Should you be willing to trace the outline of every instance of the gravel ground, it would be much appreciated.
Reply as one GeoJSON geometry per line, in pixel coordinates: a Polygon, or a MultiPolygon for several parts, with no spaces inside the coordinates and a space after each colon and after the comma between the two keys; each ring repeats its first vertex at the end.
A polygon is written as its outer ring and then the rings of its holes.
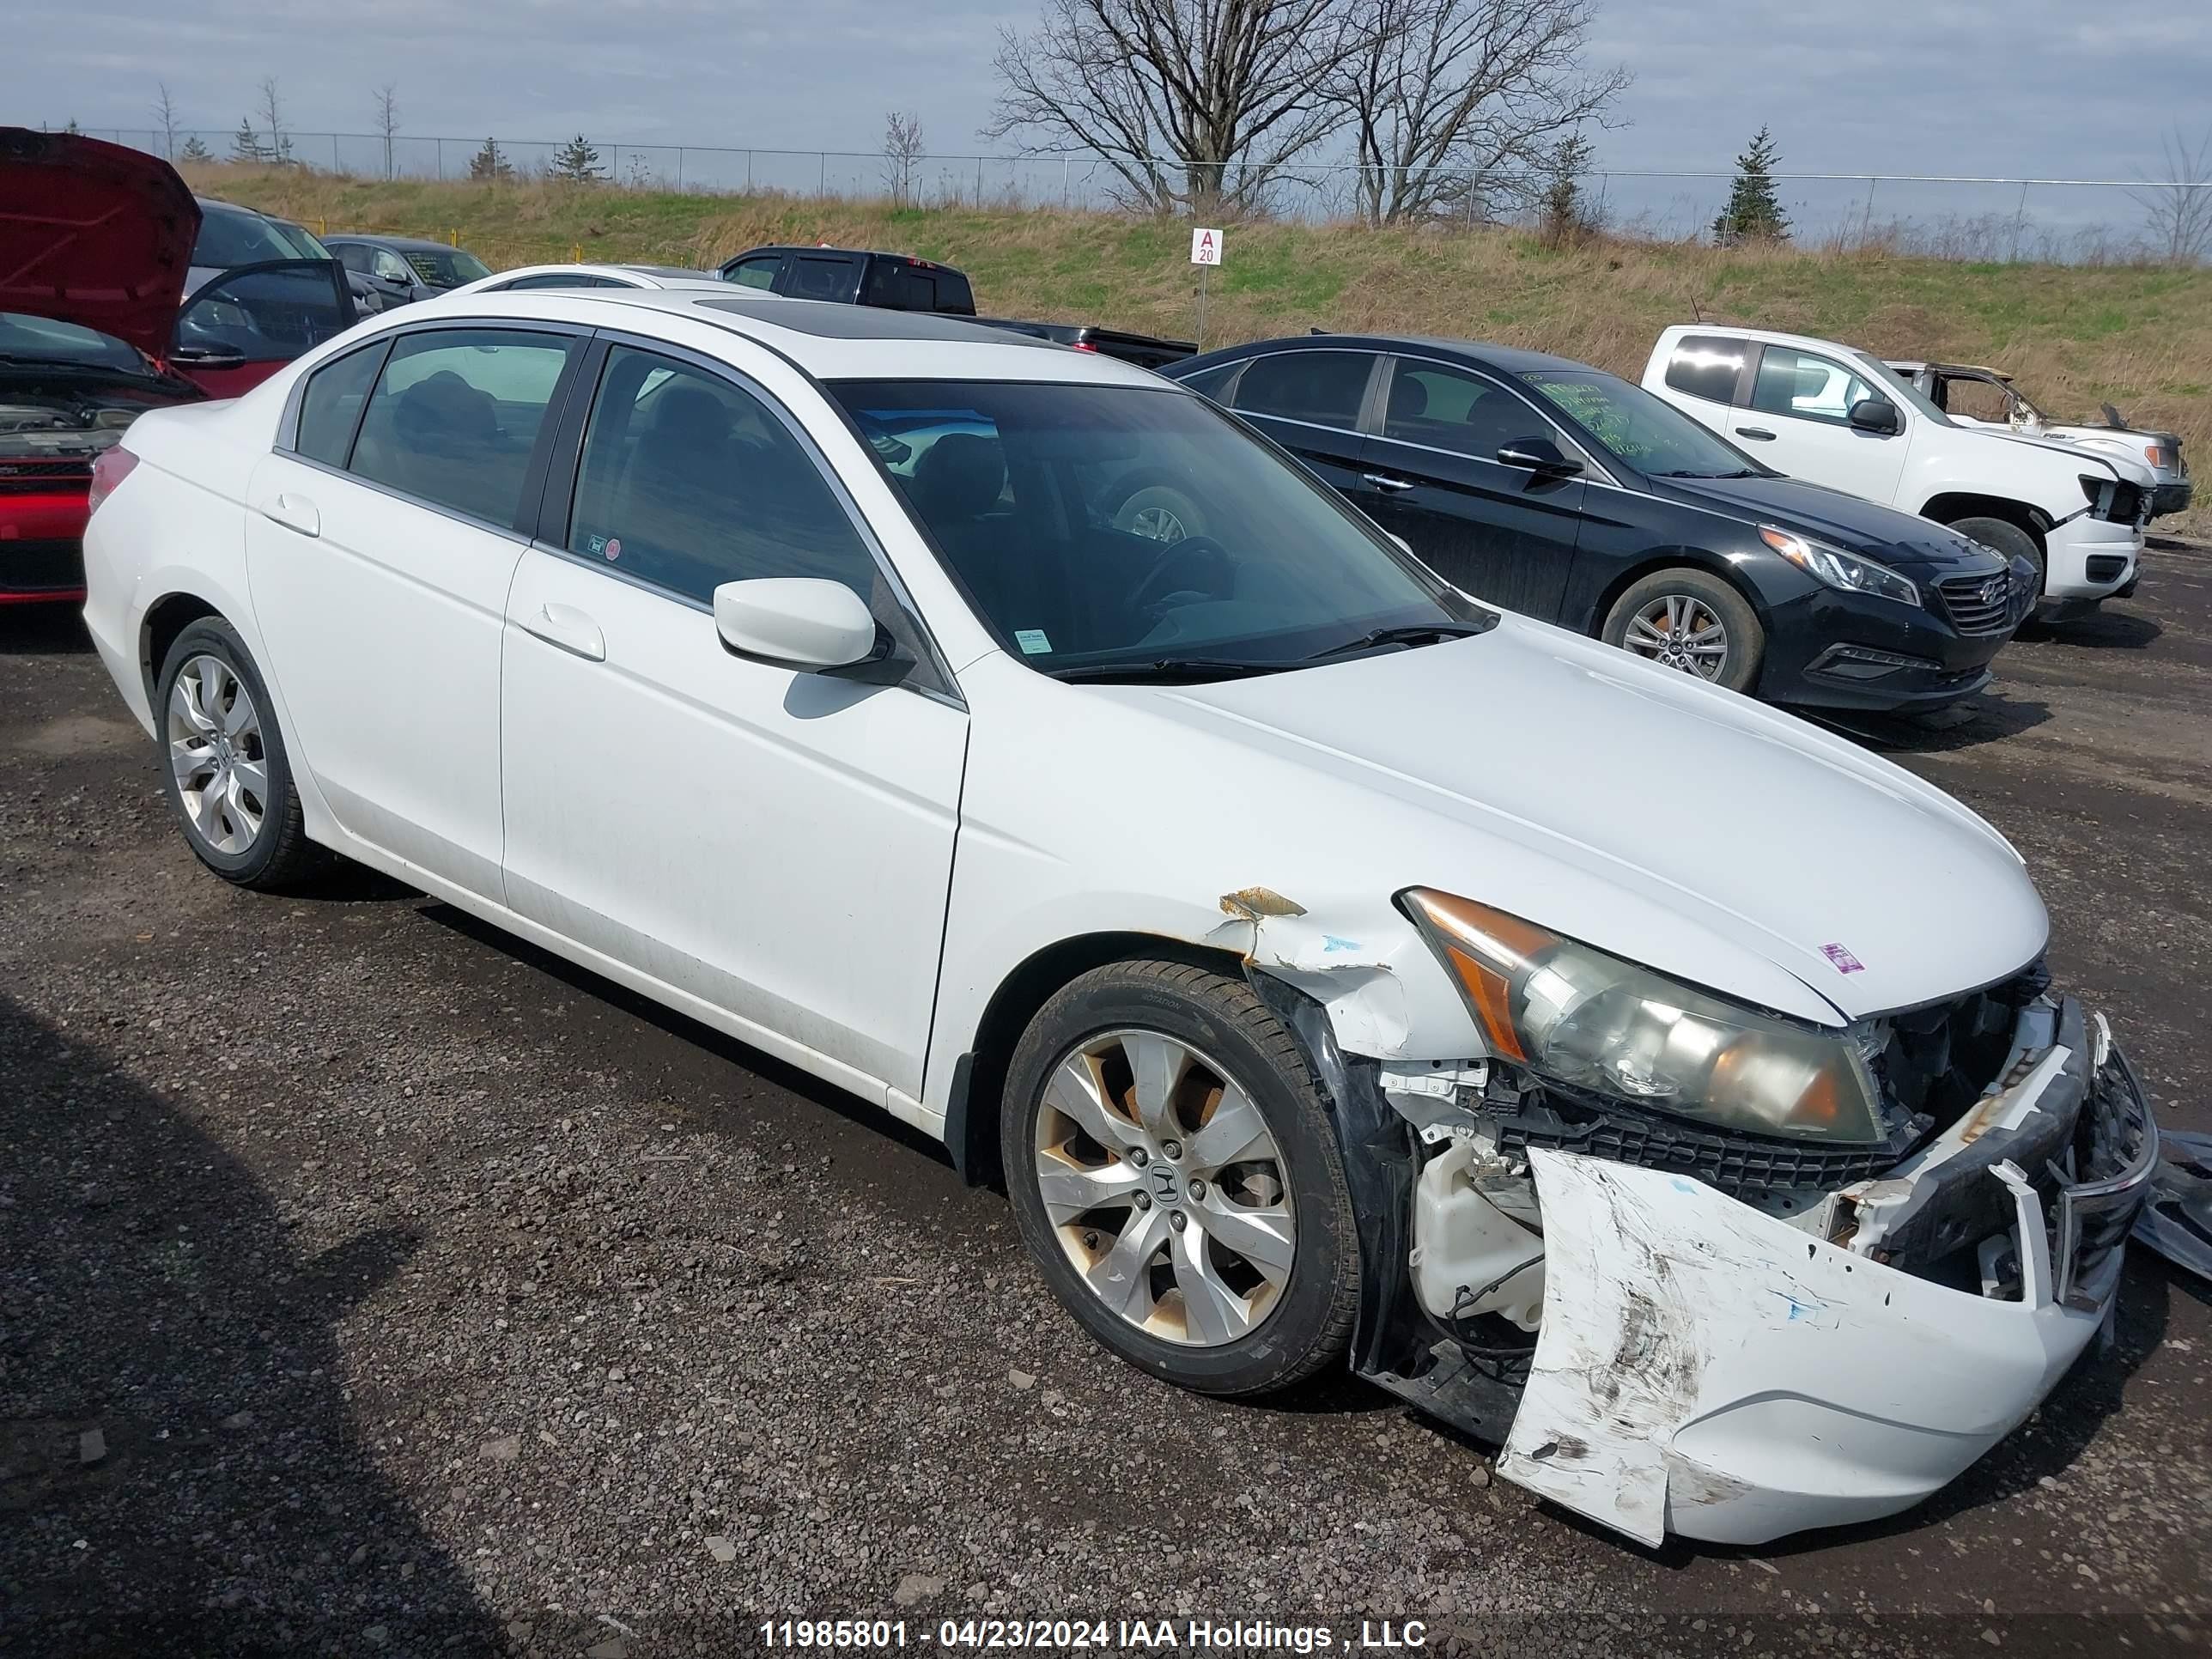
{"type": "MultiPolygon", "coordinates": [[[[2212,1298],[2150,1257],[2131,1262],[2114,1350],[2084,1362],[2032,1422],[1929,1505],[1897,1521],[1751,1552],[1681,1546],[1645,1553],[1491,1479],[1482,1452],[1346,1378],[1265,1406],[1212,1403],[1161,1387],[1097,1352],[1042,1292],[999,1197],[962,1189],[938,1151],[842,1096],[380,879],[358,874],[307,899],[236,894],[199,869],[166,820],[147,742],[125,715],[72,617],[0,612],[0,1649],[9,1653],[720,1654],[758,1651],[763,1619],[903,1618],[912,1648],[948,1620],[1046,1616],[1110,1621],[1103,1650],[1129,1650],[1118,1621],[1172,1617],[1328,1626],[1340,1646],[1419,1620],[1431,1652],[1889,1654],[2200,1651],[2212,1627],[2212,1453],[2205,1427],[2212,1298]]],[[[2203,1129],[2212,997],[2212,555],[2162,550],[2136,599],[2002,659],[2002,683],[1953,730],[1868,738],[1990,816],[2027,854],[2053,910],[2059,978],[2107,1010],[2172,1125],[2203,1129]]]]}

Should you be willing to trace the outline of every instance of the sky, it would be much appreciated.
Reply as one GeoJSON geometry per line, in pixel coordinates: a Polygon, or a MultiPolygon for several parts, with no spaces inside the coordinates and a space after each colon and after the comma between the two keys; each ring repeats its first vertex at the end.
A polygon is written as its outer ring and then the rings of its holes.
{"type": "MultiPolygon", "coordinates": [[[[1004,149],[977,138],[993,100],[992,54],[999,28],[1032,22],[1038,0],[103,0],[96,25],[70,6],[12,6],[0,68],[0,120],[147,128],[158,82],[166,79],[185,126],[228,131],[254,103],[262,76],[277,77],[289,123],[301,131],[371,131],[375,87],[394,84],[404,132],[560,139],[580,131],[601,142],[874,150],[887,109],[916,112],[939,156],[1004,149]]],[[[1627,64],[1638,79],[1617,112],[1625,125],[1598,137],[1601,164],[1725,170],[1753,129],[1771,125],[1788,169],[2136,179],[2159,170],[2159,136],[2182,122],[2200,134],[2212,121],[2212,6],[2191,0],[2112,9],[2068,0],[1598,0],[1593,60],[1627,64]]]]}

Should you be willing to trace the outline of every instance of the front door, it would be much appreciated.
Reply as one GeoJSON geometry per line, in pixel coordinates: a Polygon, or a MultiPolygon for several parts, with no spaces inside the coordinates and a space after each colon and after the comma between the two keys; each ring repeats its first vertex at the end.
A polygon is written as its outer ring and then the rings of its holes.
{"type": "Polygon", "coordinates": [[[253,606],[301,756],[342,827],[439,878],[497,900],[501,828],[499,748],[501,635],[509,585],[526,543],[517,531],[542,471],[539,451],[574,338],[565,331],[471,326],[410,332],[352,351],[317,368],[304,386],[294,443],[264,459],[251,479],[246,541],[253,606]]]}
{"type": "Polygon", "coordinates": [[[508,599],[502,688],[506,886],[512,908],[584,946],[737,1018],[749,1040],[866,1092],[873,1083],[919,1097],[950,878],[967,733],[965,711],[908,684],[872,684],[741,659],[724,647],[711,614],[715,586],[749,577],[803,576],[845,580],[884,613],[895,605],[869,544],[816,453],[764,391],[703,363],[619,343],[608,349],[581,447],[571,513],[523,557],[508,599]]]}
{"type": "Polygon", "coordinates": [[[1582,478],[1550,476],[1497,460],[1498,451],[1520,440],[1541,437],[1569,453],[1573,446],[1546,416],[1508,386],[1472,370],[1430,360],[1396,359],[1389,381],[1381,436],[1370,441],[1365,456],[1381,500],[1371,510],[1382,527],[1401,537],[1424,562],[1453,584],[1486,601],[1547,620],[1556,620],[1577,544],[1586,487],[1582,478]]]}
{"type": "Polygon", "coordinates": [[[1863,430],[1850,424],[1850,410],[1869,398],[1894,404],[1898,401],[1869,376],[1827,356],[1772,344],[1764,346],[1747,408],[1736,408],[1726,435],[1767,465],[1787,475],[1845,491],[1887,505],[1893,502],[1899,489],[1910,441],[1909,428],[1894,434],[1863,430]]]}
{"type": "Polygon", "coordinates": [[[201,287],[181,307],[167,362],[215,398],[239,397],[296,358],[352,325],[356,315],[344,267],[331,258],[264,262],[228,270],[201,287]]]}

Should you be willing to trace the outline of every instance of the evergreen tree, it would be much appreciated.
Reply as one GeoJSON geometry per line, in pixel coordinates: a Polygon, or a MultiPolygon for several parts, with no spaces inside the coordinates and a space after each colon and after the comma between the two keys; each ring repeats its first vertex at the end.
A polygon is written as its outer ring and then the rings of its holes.
{"type": "Polygon", "coordinates": [[[231,161],[239,163],[260,164],[271,159],[268,148],[259,140],[249,118],[241,118],[240,128],[233,136],[231,161]]]}
{"type": "Polygon", "coordinates": [[[568,182],[589,182],[604,178],[599,164],[599,153],[580,133],[562,148],[552,159],[550,169],[552,177],[568,182]]]}
{"type": "Polygon", "coordinates": [[[179,151],[178,161],[188,163],[207,163],[214,159],[212,153],[198,136],[194,135],[188,137],[179,151]]]}
{"type": "Polygon", "coordinates": [[[469,165],[469,175],[471,179],[487,182],[501,182],[512,179],[515,170],[494,138],[487,137],[481,149],[471,157],[469,165]]]}
{"type": "Polygon", "coordinates": [[[1549,163],[1549,176],[1541,201],[1543,235],[1554,246],[1570,244],[1597,228],[1597,214],[1585,198],[1582,184],[1593,160],[1593,147],[1577,131],[1561,141],[1553,151],[1549,163]]]}
{"type": "Polygon", "coordinates": [[[76,118],[73,117],[69,119],[62,131],[64,134],[74,135],[81,134],[82,130],[76,118]]]}
{"type": "Polygon", "coordinates": [[[1777,196],[1772,175],[1779,149],[1764,125],[1744,153],[1737,158],[1737,172],[1727,205],[1713,223],[1712,233],[1717,242],[1729,246],[1747,241],[1786,241],[1791,227],[1777,196]]]}

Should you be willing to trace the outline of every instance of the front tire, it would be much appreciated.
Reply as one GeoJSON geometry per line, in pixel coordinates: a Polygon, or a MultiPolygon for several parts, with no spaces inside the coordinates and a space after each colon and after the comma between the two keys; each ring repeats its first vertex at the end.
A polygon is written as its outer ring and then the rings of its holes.
{"type": "Polygon", "coordinates": [[[1950,522],[1949,529],[2002,555],[2008,566],[2017,558],[2028,559],[2036,572],[2036,591],[2039,601],[2047,581],[2047,562],[2045,550],[2030,533],[2008,520],[1985,517],[1969,517],[1950,522]]]}
{"type": "Polygon", "coordinates": [[[1317,1087],[1295,1038],[1245,983],[1188,963],[1154,961],[1110,964],[1079,977],[1049,1000],[1024,1032],[1010,1063],[1000,1144],[1017,1225],[1057,1297],[1101,1344],[1148,1373],[1199,1392],[1235,1397],[1279,1389],[1311,1375],[1344,1352],[1358,1309],[1358,1239],[1340,1155],[1317,1087]]]}
{"type": "Polygon", "coordinates": [[[1620,595],[1607,615],[1600,636],[1606,642],[1657,665],[1688,673],[1736,691],[1747,692],[1756,684],[1764,654],[1764,630],[1753,609],[1727,580],[1691,567],[1676,567],[1656,571],[1637,580],[1620,595]]]}
{"type": "Polygon", "coordinates": [[[224,880],[257,890],[293,887],[325,868],[329,856],[307,837],[288,757],[264,682],[238,633],[221,619],[209,617],[188,625],[172,645],[156,683],[155,710],[165,793],[195,855],[224,880]]]}

